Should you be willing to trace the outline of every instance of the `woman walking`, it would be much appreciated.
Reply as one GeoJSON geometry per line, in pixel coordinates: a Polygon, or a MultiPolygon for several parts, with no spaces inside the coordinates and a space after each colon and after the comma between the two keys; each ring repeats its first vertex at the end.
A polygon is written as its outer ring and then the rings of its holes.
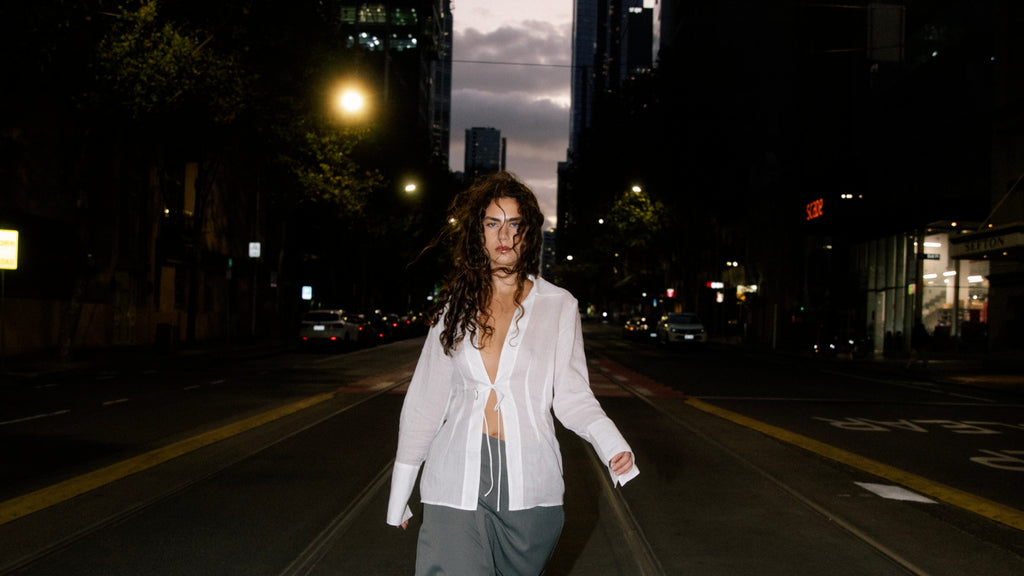
{"type": "Polygon", "coordinates": [[[403,404],[387,520],[392,525],[406,528],[412,515],[408,504],[421,464],[420,495],[425,508],[417,546],[416,574],[481,575],[492,574],[541,575],[559,537],[564,519],[561,453],[555,435],[554,418],[591,444],[607,466],[613,482],[624,484],[638,474],[630,447],[599,405],[590,388],[577,301],[570,293],[538,277],[544,220],[533,192],[508,172],[499,172],[475,184],[453,203],[454,264],[430,317],[432,324],[403,404]]]}

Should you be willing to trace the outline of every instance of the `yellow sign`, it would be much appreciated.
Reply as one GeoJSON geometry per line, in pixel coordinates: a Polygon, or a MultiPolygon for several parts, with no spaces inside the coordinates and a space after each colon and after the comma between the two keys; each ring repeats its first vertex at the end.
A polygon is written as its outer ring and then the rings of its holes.
{"type": "Polygon", "coordinates": [[[5,269],[13,270],[17,269],[18,249],[18,230],[4,230],[0,229],[0,269],[5,269]]]}

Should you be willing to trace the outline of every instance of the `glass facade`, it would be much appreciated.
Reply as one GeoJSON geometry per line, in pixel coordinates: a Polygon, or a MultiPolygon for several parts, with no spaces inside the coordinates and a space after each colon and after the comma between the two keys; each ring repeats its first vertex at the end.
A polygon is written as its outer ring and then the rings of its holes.
{"type": "Polygon", "coordinates": [[[406,115],[405,123],[421,125],[430,135],[430,153],[447,164],[450,139],[451,45],[452,18],[450,2],[439,0],[392,0],[388,2],[362,2],[347,0],[340,0],[335,4],[345,47],[375,54],[372,61],[380,65],[383,72],[384,98],[392,100],[402,100],[399,110],[406,115]],[[394,78],[402,78],[403,90],[388,92],[394,78]]]}
{"type": "MultiPolygon", "coordinates": [[[[382,3],[361,3],[340,6],[339,11],[341,24],[352,25],[360,24],[371,25],[381,25],[388,24],[386,6],[382,3]]],[[[399,27],[416,26],[419,22],[419,16],[416,7],[392,7],[390,25],[399,27]]]]}
{"type": "Polygon", "coordinates": [[[967,344],[982,342],[987,338],[990,262],[986,260],[954,259],[950,257],[950,232],[943,231],[924,234],[921,246],[917,234],[902,234],[880,239],[858,246],[854,262],[865,288],[867,332],[875,343],[876,353],[893,345],[898,349],[907,345],[915,319],[915,307],[920,306],[921,321],[938,342],[957,340],[967,344]]]}
{"type": "Polygon", "coordinates": [[[950,234],[944,232],[928,235],[924,238],[921,282],[922,290],[922,320],[926,327],[939,335],[956,336],[966,339],[975,335],[987,325],[990,262],[986,260],[954,260],[949,258],[950,234]]]}

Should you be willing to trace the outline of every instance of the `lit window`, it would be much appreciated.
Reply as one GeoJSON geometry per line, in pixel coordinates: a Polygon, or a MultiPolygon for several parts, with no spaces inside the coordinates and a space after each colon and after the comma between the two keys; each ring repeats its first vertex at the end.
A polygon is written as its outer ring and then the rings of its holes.
{"type": "Polygon", "coordinates": [[[376,24],[382,24],[386,23],[386,12],[383,4],[363,4],[359,6],[358,20],[361,23],[376,24]]]}
{"type": "Polygon", "coordinates": [[[359,34],[358,41],[359,46],[370,51],[373,51],[381,49],[382,45],[380,38],[374,35],[363,32],[359,34]]]}
{"type": "Polygon", "coordinates": [[[392,12],[392,24],[399,26],[415,26],[418,22],[418,16],[415,8],[395,8],[392,12]]]}

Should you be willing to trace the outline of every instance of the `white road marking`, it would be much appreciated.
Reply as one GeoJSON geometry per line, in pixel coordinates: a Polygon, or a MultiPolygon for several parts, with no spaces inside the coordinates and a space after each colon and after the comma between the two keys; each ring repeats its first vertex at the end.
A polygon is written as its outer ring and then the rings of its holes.
{"type": "Polygon", "coordinates": [[[14,424],[38,419],[70,413],[71,410],[65,409],[52,412],[41,414],[5,421],[0,421],[0,425],[14,424]]]}
{"type": "Polygon", "coordinates": [[[927,503],[936,503],[936,501],[900,486],[879,484],[875,483],[854,482],[859,486],[883,498],[904,501],[927,503]]]}

